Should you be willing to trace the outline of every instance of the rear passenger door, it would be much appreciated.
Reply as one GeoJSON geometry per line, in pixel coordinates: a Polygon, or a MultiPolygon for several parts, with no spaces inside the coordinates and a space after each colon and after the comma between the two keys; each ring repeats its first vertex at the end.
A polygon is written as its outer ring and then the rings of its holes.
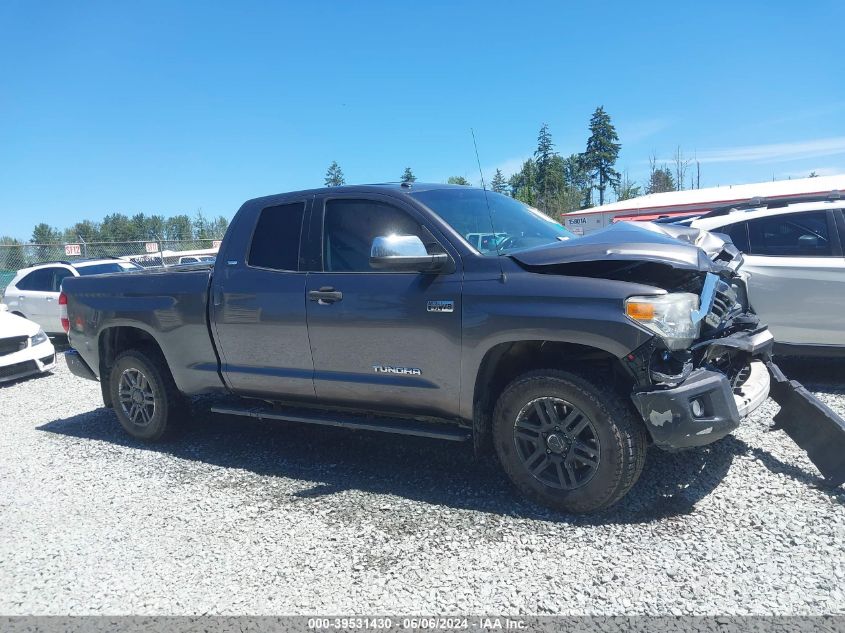
{"type": "Polygon", "coordinates": [[[52,333],[60,333],[64,331],[61,325],[57,300],[62,279],[72,274],[68,269],[56,266],[37,269],[26,276],[17,284],[17,292],[12,294],[13,298],[17,300],[17,309],[29,319],[37,323],[46,331],[52,333]]]}
{"type": "Polygon", "coordinates": [[[228,385],[239,394],[297,400],[314,398],[313,371],[306,321],[305,296],[306,273],[300,271],[300,247],[309,199],[294,200],[260,209],[244,260],[230,260],[217,267],[212,294],[212,319],[223,372],[228,385]]]}
{"type": "Polygon", "coordinates": [[[841,325],[845,308],[845,260],[836,220],[841,210],[819,210],[773,215],[739,223],[722,232],[729,233],[737,246],[746,253],[743,271],[748,278],[749,299],[754,309],[769,325],[777,342],[799,345],[832,345],[845,346],[845,332],[841,325]]]}

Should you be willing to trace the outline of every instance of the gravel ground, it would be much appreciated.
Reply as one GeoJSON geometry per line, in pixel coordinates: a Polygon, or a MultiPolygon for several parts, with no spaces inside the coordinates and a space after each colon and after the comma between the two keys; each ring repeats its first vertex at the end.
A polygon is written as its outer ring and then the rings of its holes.
{"type": "MultiPolygon", "coordinates": [[[[187,432],[171,444],[149,447],[129,439],[100,401],[98,384],[73,378],[62,362],[54,374],[0,386],[0,614],[194,614],[411,613],[632,614],[845,614],[845,491],[821,489],[818,471],[783,433],[765,431],[777,406],[770,401],[733,435],[708,448],[670,455],[653,449],[639,484],[620,504],[601,516],[582,518],[556,514],[518,499],[493,463],[473,463],[468,447],[449,443],[281,423],[264,423],[213,415],[199,402],[187,432]]],[[[837,411],[845,414],[845,374],[845,363],[796,362],[783,365],[790,376],[803,381],[837,411]]]]}

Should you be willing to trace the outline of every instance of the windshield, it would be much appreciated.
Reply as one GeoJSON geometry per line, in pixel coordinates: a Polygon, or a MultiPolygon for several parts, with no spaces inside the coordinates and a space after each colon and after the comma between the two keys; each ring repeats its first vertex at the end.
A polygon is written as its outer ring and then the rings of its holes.
{"type": "Polygon", "coordinates": [[[416,192],[411,195],[427,206],[457,231],[475,248],[485,255],[496,255],[520,249],[547,244],[576,237],[575,235],[544,214],[512,198],[493,192],[469,188],[464,189],[451,188],[416,192]]]}
{"type": "Polygon", "coordinates": [[[77,268],[78,273],[82,276],[120,272],[128,270],[133,270],[139,268],[137,265],[124,262],[117,262],[113,263],[107,263],[78,267],[77,268]]]}

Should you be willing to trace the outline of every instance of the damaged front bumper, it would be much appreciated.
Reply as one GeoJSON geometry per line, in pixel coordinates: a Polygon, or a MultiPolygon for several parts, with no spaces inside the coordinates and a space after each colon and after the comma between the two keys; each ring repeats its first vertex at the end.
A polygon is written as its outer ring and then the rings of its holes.
{"type": "Polygon", "coordinates": [[[845,484],[845,420],[818,399],[798,382],[787,378],[771,358],[773,339],[767,329],[754,332],[740,332],[707,343],[719,349],[732,350],[750,360],[741,385],[735,385],[725,373],[703,366],[689,372],[683,381],[673,387],[634,391],[632,398],[656,446],[668,451],[706,445],[723,437],[738,427],[742,419],[756,409],[770,396],[781,408],[774,418],[774,430],[782,430],[805,451],[830,486],[845,484]]]}
{"type": "Polygon", "coordinates": [[[707,364],[684,373],[683,379],[673,386],[638,390],[632,393],[632,400],[641,415],[656,446],[668,450],[682,449],[706,445],[723,437],[738,427],[742,419],[762,404],[770,393],[770,376],[764,361],[769,360],[774,338],[766,328],[753,332],[741,332],[705,343],[710,347],[748,359],[744,364],[742,383],[716,368],[707,364]]]}
{"type": "Polygon", "coordinates": [[[711,443],[725,436],[738,427],[742,418],[761,405],[769,395],[770,383],[769,374],[763,360],[751,361],[748,379],[739,388],[733,389],[727,376],[717,371],[701,368],[692,371],[686,380],[676,387],[654,391],[632,393],[633,402],[642,416],[656,446],[670,450],[696,447],[711,443]]]}

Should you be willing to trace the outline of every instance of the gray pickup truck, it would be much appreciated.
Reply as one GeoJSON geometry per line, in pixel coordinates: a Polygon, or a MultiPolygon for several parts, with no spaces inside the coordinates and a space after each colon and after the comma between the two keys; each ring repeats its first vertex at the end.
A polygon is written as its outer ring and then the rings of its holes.
{"type": "Polygon", "coordinates": [[[104,400],[130,435],[143,440],[161,440],[187,413],[187,396],[215,392],[233,395],[213,411],[262,419],[278,419],[472,442],[479,455],[494,448],[507,475],[522,492],[538,502],[569,512],[593,512],[617,502],[638,480],[650,443],[668,451],[705,445],[728,434],[771,393],[783,406],[777,422],[804,447],[828,479],[841,484],[843,422],[796,383],[787,381],[771,361],[772,336],[749,307],[740,273],[742,256],[727,239],[693,228],[624,223],[579,238],[541,213],[509,197],[470,187],[415,184],[331,187],[248,200],[233,218],[214,265],[191,265],[102,276],[65,279],[61,299],[72,350],[65,356],[74,374],[100,381],[104,400]]]}

